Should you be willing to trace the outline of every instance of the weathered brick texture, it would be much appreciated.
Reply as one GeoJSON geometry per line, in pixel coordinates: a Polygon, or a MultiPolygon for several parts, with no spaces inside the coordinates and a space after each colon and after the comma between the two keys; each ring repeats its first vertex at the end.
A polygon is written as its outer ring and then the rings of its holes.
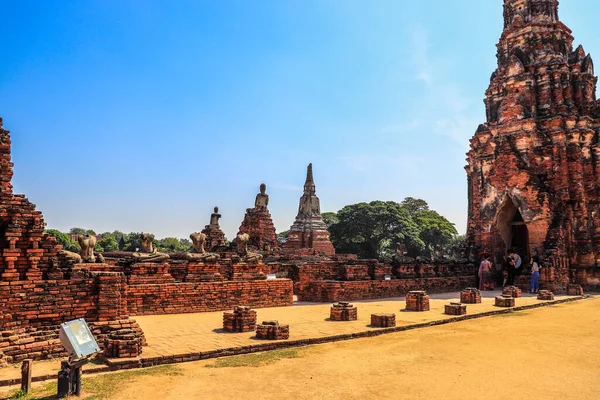
{"type": "Polygon", "coordinates": [[[467,311],[467,307],[465,304],[457,303],[451,303],[446,305],[445,306],[445,314],[450,315],[466,315],[467,311]]]}
{"type": "Polygon", "coordinates": [[[396,326],[396,315],[392,313],[389,314],[380,313],[376,314],[371,314],[371,326],[376,327],[381,327],[383,328],[396,326]]]}
{"type": "Polygon", "coordinates": [[[467,288],[463,290],[462,290],[460,294],[460,299],[461,303],[470,304],[477,304],[481,303],[481,295],[479,289],[473,288],[467,288]]]}
{"type": "Polygon", "coordinates": [[[419,311],[417,312],[425,311],[430,311],[429,297],[425,291],[410,291],[406,296],[406,310],[411,311],[419,311]]]}
{"type": "Polygon", "coordinates": [[[353,321],[357,320],[357,307],[347,302],[340,302],[332,305],[330,312],[330,321],[353,321]]]}
{"type": "Polygon", "coordinates": [[[527,263],[530,256],[539,255],[542,267],[541,285],[551,287],[565,286],[569,278],[568,267],[592,266],[600,260],[600,150],[599,143],[600,105],[595,96],[597,82],[591,57],[581,46],[574,49],[572,31],[558,20],[558,2],[554,0],[505,0],[504,29],[497,47],[498,68],[492,75],[485,99],[487,122],[480,125],[470,142],[470,150],[467,155],[468,203],[468,225],[467,240],[480,251],[492,254],[498,264],[508,249],[515,248],[527,263]]]}
{"type": "Polygon", "coordinates": [[[219,311],[231,309],[236,305],[241,304],[257,308],[291,306],[293,302],[293,282],[288,279],[277,279],[274,280],[236,281],[185,283],[132,285],[128,286],[128,306],[130,315],[147,315],[219,311]]]}
{"type": "Polygon", "coordinates": [[[256,334],[256,339],[271,340],[284,340],[289,338],[289,325],[281,325],[276,321],[263,321],[262,324],[257,325],[256,334]]]}
{"type": "Polygon", "coordinates": [[[499,296],[495,297],[495,306],[500,307],[514,307],[515,305],[515,300],[513,297],[506,295],[501,295],[503,296],[499,296]]]}

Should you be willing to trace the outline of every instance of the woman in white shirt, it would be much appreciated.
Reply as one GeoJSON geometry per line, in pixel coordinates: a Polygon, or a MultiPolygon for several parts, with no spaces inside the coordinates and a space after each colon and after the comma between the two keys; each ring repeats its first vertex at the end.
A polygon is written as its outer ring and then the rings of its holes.
{"type": "Polygon", "coordinates": [[[530,262],[531,266],[531,276],[530,289],[530,293],[538,293],[539,287],[539,276],[540,276],[538,263],[533,259],[535,258],[531,258],[530,262]]]}

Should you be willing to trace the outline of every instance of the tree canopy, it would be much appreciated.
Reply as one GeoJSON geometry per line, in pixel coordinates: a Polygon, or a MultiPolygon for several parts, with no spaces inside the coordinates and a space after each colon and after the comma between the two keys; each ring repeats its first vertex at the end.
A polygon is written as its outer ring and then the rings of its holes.
{"type": "Polygon", "coordinates": [[[426,249],[433,251],[436,245],[446,246],[451,243],[457,233],[454,225],[435,211],[431,210],[425,200],[408,197],[401,203],[390,201],[373,201],[369,203],[360,203],[347,206],[336,213],[323,213],[324,219],[330,230],[332,242],[338,253],[354,253],[363,258],[376,258],[380,256],[393,254],[397,242],[405,243],[409,255],[416,256],[422,253],[426,249]]]}

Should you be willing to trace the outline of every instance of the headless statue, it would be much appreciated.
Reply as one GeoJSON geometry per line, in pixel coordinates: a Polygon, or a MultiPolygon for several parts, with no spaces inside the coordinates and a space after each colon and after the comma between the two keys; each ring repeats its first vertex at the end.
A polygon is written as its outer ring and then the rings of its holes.
{"type": "Polygon", "coordinates": [[[60,260],[62,265],[67,264],[77,264],[82,263],[82,256],[76,253],[64,250],[60,250],[58,253],[58,256],[60,260]]]}
{"type": "Polygon", "coordinates": [[[218,254],[206,252],[204,246],[206,239],[206,234],[197,232],[190,234],[191,241],[192,239],[194,253],[188,253],[185,258],[189,261],[217,261],[220,257],[218,254]]]}
{"type": "Polygon", "coordinates": [[[237,235],[237,250],[239,255],[244,261],[249,262],[257,262],[262,259],[262,255],[255,253],[248,253],[248,243],[251,237],[246,233],[241,233],[237,235]]]}
{"type": "Polygon", "coordinates": [[[260,193],[256,195],[255,204],[255,210],[266,210],[268,205],[269,200],[269,196],[266,193],[266,184],[262,183],[260,186],[260,193]]]}
{"type": "Polygon", "coordinates": [[[214,211],[211,215],[210,222],[210,226],[217,227],[219,227],[219,219],[221,218],[221,214],[219,214],[219,210],[218,207],[214,207],[214,211]]]}
{"type": "Polygon", "coordinates": [[[147,262],[156,263],[168,260],[170,258],[168,254],[162,253],[155,251],[153,245],[153,241],[155,237],[153,234],[149,234],[141,233],[141,247],[140,252],[134,252],[132,255],[134,262],[147,262]]]}
{"type": "Polygon", "coordinates": [[[97,241],[96,237],[88,234],[78,235],[77,239],[79,244],[81,248],[81,252],[80,252],[83,262],[88,263],[92,263],[96,262],[96,257],[94,251],[97,241]]]}

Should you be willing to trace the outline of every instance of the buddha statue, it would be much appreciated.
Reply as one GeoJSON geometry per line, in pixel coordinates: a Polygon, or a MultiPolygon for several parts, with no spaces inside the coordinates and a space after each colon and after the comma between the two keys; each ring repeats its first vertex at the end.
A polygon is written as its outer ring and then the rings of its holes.
{"type": "Polygon", "coordinates": [[[219,210],[218,207],[214,207],[214,211],[211,215],[210,220],[210,226],[217,227],[219,227],[219,219],[221,218],[221,214],[219,214],[219,210]]]}
{"type": "Polygon", "coordinates": [[[241,233],[237,235],[237,251],[242,260],[246,262],[257,262],[262,260],[262,255],[256,253],[252,253],[248,252],[248,243],[251,237],[246,233],[241,233]]]}
{"type": "Polygon", "coordinates": [[[266,193],[266,184],[262,183],[260,186],[260,193],[256,195],[255,204],[255,210],[266,210],[268,205],[269,200],[269,196],[266,193]]]}
{"type": "Polygon", "coordinates": [[[153,241],[156,235],[150,234],[141,233],[141,251],[132,253],[132,258],[134,262],[138,263],[143,262],[156,263],[166,261],[171,257],[167,254],[155,251],[153,245],[153,241]]]}
{"type": "Polygon", "coordinates": [[[195,232],[189,235],[191,240],[192,240],[194,252],[186,254],[186,259],[189,261],[214,261],[219,260],[220,257],[219,254],[206,252],[204,246],[206,239],[206,235],[203,233],[195,232]]]}

